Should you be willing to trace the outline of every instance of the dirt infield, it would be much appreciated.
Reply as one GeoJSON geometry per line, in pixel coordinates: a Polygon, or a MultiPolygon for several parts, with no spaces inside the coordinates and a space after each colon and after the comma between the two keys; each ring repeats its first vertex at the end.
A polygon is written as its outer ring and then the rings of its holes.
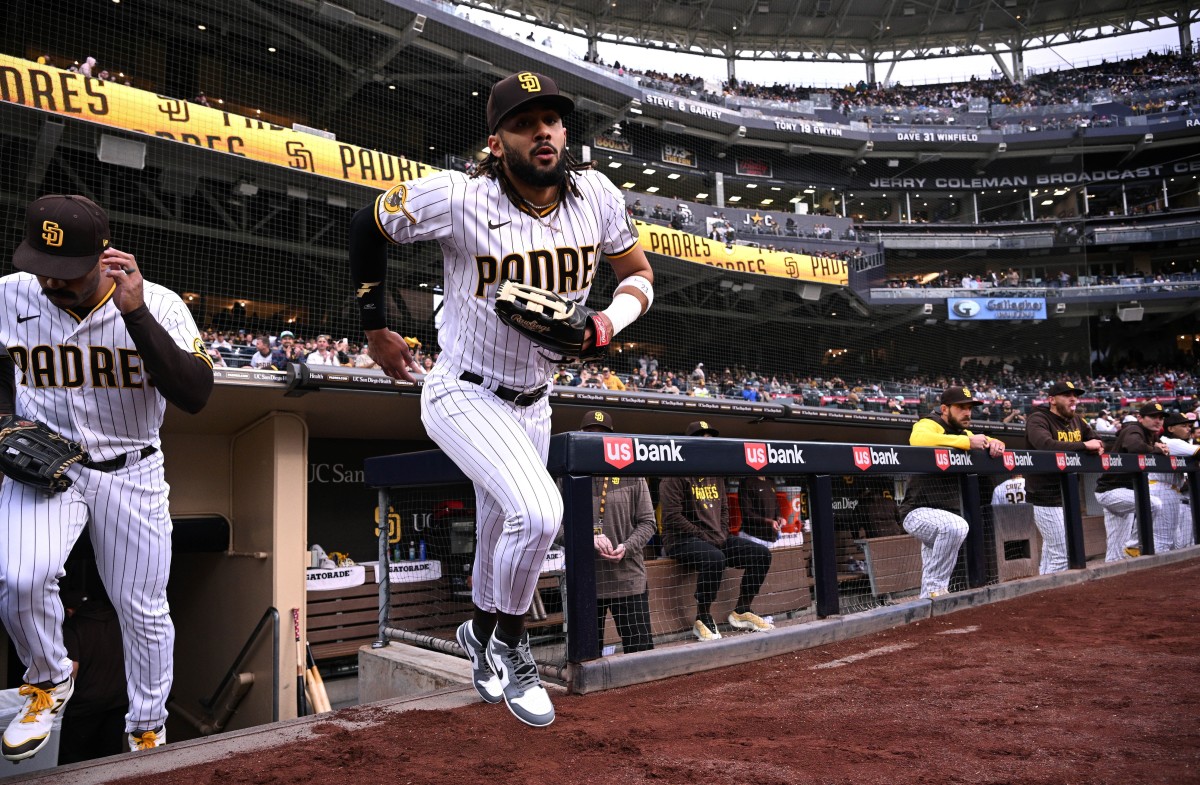
{"type": "Polygon", "coordinates": [[[335,718],[369,723],[351,732],[334,721],[320,724],[314,739],[220,762],[122,782],[132,785],[297,785],[346,781],[361,785],[517,783],[702,783],[710,785],[1021,783],[1200,783],[1200,560],[1193,559],[942,616],[888,632],[740,666],[587,696],[559,696],[557,722],[539,731],[519,724],[502,706],[474,705],[463,709],[388,714],[368,706],[342,711],[335,718]]]}

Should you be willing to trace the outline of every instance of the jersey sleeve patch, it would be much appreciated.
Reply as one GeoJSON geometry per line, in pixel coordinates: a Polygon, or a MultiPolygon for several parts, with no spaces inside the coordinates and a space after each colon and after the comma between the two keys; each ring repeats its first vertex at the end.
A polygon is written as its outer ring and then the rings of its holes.
{"type": "Polygon", "coordinates": [[[214,363],[205,346],[201,337],[195,337],[193,340],[193,354],[200,358],[211,368],[213,367],[214,363]]]}
{"type": "Polygon", "coordinates": [[[407,208],[408,188],[406,184],[400,183],[391,188],[380,197],[378,203],[384,212],[393,215],[401,212],[407,217],[411,224],[416,224],[417,220],[407,208]]]}

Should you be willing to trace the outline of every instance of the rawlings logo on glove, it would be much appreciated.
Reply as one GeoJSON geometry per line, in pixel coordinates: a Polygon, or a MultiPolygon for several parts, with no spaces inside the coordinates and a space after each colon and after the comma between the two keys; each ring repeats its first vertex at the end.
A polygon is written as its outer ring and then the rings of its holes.
{"type": "Polygon", "coordinates": [[[577,358],[585,360],[602,358],[613,334],[608,318],[585,305],[568,300],[551,291],[513,281],[503,281],[497,291],[495,311],[507,324],[533,341],[559,355],[550,359],[556,362],[577,358]]]}
{"type": "Polygon", "coordinates": [[[77,443],[68,440],[51,430],[44,424],[10,415],[0,417],[0,472],[6,477],[32,486],[52,495],[67,489],[73,482],[63,475],[71,465],[86,459],[87,455],[77,443]]]}

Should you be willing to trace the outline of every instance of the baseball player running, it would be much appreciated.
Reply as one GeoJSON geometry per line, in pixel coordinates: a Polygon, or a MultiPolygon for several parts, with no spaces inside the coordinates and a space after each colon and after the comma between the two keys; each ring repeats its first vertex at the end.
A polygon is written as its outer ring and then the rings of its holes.
{"type": "MultiPolygon", "coordinates": [[[[968,522],[960,515],[961,505],[957,477],[936,477],[921,475],[911,480],[900,511],[904,530],[916,537],[922,544],[922,580],[919,598],[928,599],[947,593],[959,550],[968,532],[968,522]]],[[[1005,446],[1002,441],[969,431],[973,407],[984,403],[975,399],[971,390],[964,387],[950,387],[942,393],[939,412],[919,419],[912,427],[909,443],[915,446],[944,447],[966,450],[985,449],[993,457],[1001,456],[1005,446]]]]}
{"type": "Polygon", "coordinates": [[[473,666],[475,688],[486,702],[504,701],[513,714],[528,725],[545,726],[554,720],[554,710],[531,655],[524,623],[545,554],[559,527],[563,511],[561,496],[545,467],[550,426],[548,383],[559,359],[494,313],[501,284],[531,284],[569,305],[586,301],[600,253],[605,253],[619,280],[610,308],[589,314],[588,340],[599,346],[641,315],[653,302],[652,271],[626,213],[622,195],[605,177],[576,162],[569,152],[562,118],[574,108],[549,77],[524,71],[497,82],[487,104],[489,154],[473,176],[447,171],[399,184],[354,216],[350,228],[349,257],[363,324],[375,359],[390,377],[409,379],[410,349],[401,336],[386,327],[384,282],[388,240],[398,243],[435,240],[443,249],[445,296],[438,362],[424,380],[421,419],[429,435],[475,483],[478,549],[473,571],[474,618],[457,629],[457,637],[473,666]]]}
{"type": "Polygon", "coordinates": [[[205,406],[214,381],[209,358],[190,313],[176,294],[143,279],[134,256],[111,247],[108,217],[100,207],[83,196],[43,196],[28,206],[24,239],[12,258],[18,273],[0,278],[0,340],[11,358],[0,377],[0,412],[37,420],[85,448],[89,457],[66,471],[72,487],[53,495],[7,478],[0,486],[0,614],[26,671],[20,693],[26,701],[3,734],[2,755],[12,761],[34,756],[47,743],[53,719],[73,693],[72,665],[62,640],[63,611],[57,581],[74,543],[88,523],[101,579],[116,609],[122,628],[129,702],[126,726],[131,751],[165,743],[166,700],[172,684],[174,631],[165,594],[170,564],[171,524],[159,432],[167,400],[193,414],[205,406]]]}
{"type": "MultiPolygon", "coordinates": [[[[1089,452],[1101,455],[1104,451],[1103,443],[1093,429],[1076,411],[1082,389],[1070,381],[1058,381],[1049,388],[1049,404],[1036,406],[1026,420],[1026,437],[1031,449],[1061,452],[1089,452]]],[[[1059,479],[1053,475],[1033,474],[1026,481],[1027,500],[1033,506],[1034,520],[1043,540],[1039,574],[1046,574],[1068,570],[1068,562],[1065,520],[1059,479]]]]}

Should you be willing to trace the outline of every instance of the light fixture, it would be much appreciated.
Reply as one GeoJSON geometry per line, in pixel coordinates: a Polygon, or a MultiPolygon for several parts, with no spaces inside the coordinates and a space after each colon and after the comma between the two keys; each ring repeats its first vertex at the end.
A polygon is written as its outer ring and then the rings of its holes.
{"type": "Polygon", "coordinates": [[[645,168],[642,173],[646,175],[651,175],[655,174],[655,170],[651,168],[645,168]]]}
{"type": "Polygon", "coordinates": [[[276,53],[277,52],[277,48],[273,46],[269,46],[271,47],[268,47],[268,52],[272,53],[276,53]]]}
{"type": "Polygon", "coordinates": [[[728,201],[732,203],[740,202],[742,197],[738,196],[732,196],[730,197],[729,197],[728,201]]]}
{"type": "Polygon", "coordinates": [[[772,204],[773,200],[774,199],[768,198],[761,200],[760,204],[764,205],[768,205],[772,204]]]}
{"type": "Polygon", "coordinates": [[[748,183],[745,187],[748,189],[755,189],[757,188],[757,184],[752,183],[748,183]]]}
{"type": "Polygon", "coordinates": [[[698,193],[696,196],[697,199],[705,199],[710,195],[707,193],[698,193]]]}
{"type": "Polygon", "coordinates": [[[203,31],[207,30],[207,27],[203,24],[198,24],[197,27],[198,30],[203,31]]]}
{"type": "Polygon", "coordinates": [[[619,162],[615,161],[612,161],[608,164],[609,168],[618,169],[623,165],[619,162]]]}
{"type": "Polygon", "coordinates": [[[680,179],[681,175],[677,173],[672,173],[668,175],[668,179],[671,180],[675,180],[680,179]]]}
{"type": "Polygon", "coordinates": [[[646,189],[647,193],[655,193],[659,191],[660,189],[656,186],[651,186],[646,189]]]}
{"type": "Polygon", "coordinates": [[[636,183],[631,181],[622,184],[621,188],[627,190],[635,187],[636,183]]]}

